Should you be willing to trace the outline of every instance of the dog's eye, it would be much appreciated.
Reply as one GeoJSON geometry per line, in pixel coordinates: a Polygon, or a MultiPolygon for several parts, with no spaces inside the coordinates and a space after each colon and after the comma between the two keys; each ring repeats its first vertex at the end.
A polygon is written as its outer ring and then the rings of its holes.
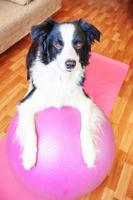
{"type": "Polygon", "coordinates": [[[53,46],[57,49],[59,50],[63,48],[63,43],[60,41],[56,42],[53,42],[53,46]]]}
{"type": "Polygon", "coordinates": [[[76,49],[81,49],[83,45],[83,43],[79,41],[80,42],[78,42],[74,45],[76,49]]]}

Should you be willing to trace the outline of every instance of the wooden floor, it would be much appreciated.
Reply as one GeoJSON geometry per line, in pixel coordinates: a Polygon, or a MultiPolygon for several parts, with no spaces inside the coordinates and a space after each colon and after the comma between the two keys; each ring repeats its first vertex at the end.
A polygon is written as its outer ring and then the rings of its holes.
{"type": "MultiPolygon", "coordinates": [[[[82,200],[133,200],[133,0],[111,0],[113,1],[105,0],[77,0],[73,1],[69,0],[63,0],[63,8],[53,16],[55,20],[61,21],[84,18],[98,27],[102,33],[101,43],[93,45],[93,51],[112,58],[121,61],[130,65],[130,68],[122,87],[116,100],[110,117],[110,120],[114,129],[116,146],[116,153],[114,163],[108,177],[105,180],[95,191],[82,198],[82,200]]],[[[30,36],[26,36],[26,37],[0,56],[0,135],[1,139],[5,135],[10,120],[16,111],[16,105],[26,91],[27,85],[25,67],[25,57],[29,46],[31,42],[30,36]]]]}

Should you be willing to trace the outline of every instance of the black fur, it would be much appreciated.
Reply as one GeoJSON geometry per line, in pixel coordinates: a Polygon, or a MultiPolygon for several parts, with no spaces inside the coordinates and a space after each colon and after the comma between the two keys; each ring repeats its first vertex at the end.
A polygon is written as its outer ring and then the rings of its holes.
{"type": "Polygon", "coordinates": [[[88,95],[90,94],[87,94],[85,90],[84,91],[84,87],[82,90],[84,93],[84,94],[86,97],[91,99],[92,98],[88,95]]]}
{"type": "MultiPolygon", "coordinates": [[[[50,19],[48,19],[39,25],[35,26],[33,26],[31,30],[31,34],[33,41],[31,47],[27,56],[27,69],[28,75],[27,73],[27,78],[30,79],[30,69],[32,66],[33,61],[35,60],[37,55],[38,50],[39,48],[40,58],[41,62],[47,65],[56,58],[57,54],[59,54],[61,51],[63,47],[63,43],[59,30],[60,24],[50,19]],[[62,48],[59,49],[55,48],[53,42],[57,42],[61,44],[62,48]]],[[[100,33],[97,28],[87,22],[81,20],[77,20],[72,22],[68,22],[68,23],[72,23],[75,25],[76,29],[74,34],[73,47],[75,48],[75,44],[79,41],[83,44],[82,48],[78,49],[76,49],[75,50],[79,56],[82,67],[87,65],[88,63],[89,54],[91,50],[91,46],[92,44],[95,40],[99,41],[100,39],[100,33]]]]}
{"type": "Polygon", "coordinates": [[[29,98],[30,98],[35,91],[36,89],[36,88],[33,84],[33,89],[20,101],[20,104],[24,102],[29,98]]]}
{"type": "Polygon", "coordinates": [[[79,34],[80,32],[80,36],[84,41],[84,43],[83,48],[80,49],[78,53],[79,53],[80,57],[80,61],[82,65],[82,66],[86,66],[88,63],[90,54],[89,56],[90,51],[91,53],[91,48],[92,44],[95,40],[100,41],[100,36],[101,34],[99,30],[91,24],[87,23],[89,22],[83,21],[80,19],[81,20],[77,20],[73,22],[76,26],[76,30],[77,30],[79,34]]]}

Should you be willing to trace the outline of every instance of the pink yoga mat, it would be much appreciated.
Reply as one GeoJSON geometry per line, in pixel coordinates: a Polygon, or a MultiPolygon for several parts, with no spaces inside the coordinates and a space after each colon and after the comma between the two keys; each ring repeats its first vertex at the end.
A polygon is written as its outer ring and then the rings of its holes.
{"type": "MultiPolygon", "coordinates": [[[[90,59],[90,64],[87,69],[85,87],[86,91],[94,100],[101,109],[105,112],[107,116],[109,115],[113,105],[114,101],[117,96],[128,69],[128,65],[121,63],[106,57],[100,55],[95,53],[92,53],[92,55],[90,59]]],[[[9,166],[6,149],[5,143],[5,139],[3,139],[0,143],[0,200],[44,200],[29,191],[16,180],[9,166]]]]}

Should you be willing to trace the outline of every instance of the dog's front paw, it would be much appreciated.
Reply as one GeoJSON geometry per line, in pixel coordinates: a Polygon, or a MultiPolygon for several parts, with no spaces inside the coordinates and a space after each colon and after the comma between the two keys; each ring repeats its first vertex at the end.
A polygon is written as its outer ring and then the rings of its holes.
{"type": "Polygon", "coordinates": [[[29,170],[35,166],[36,162],[36,156],[37,148],[35,146],[31,148],[32,147],[27,146],[29,147],[25,147],[21,155],[23,166],[25,170],[29,170]]]}
{"type": "Polygon", "coordinates": [[[88,168],[96,167],[95,166],[96,157],[95,153],[94,153],[88,149],[88,156],[84,155],[83,154],[85,164],[86,164],[88,168]]]}
{"type": "Polygon", "coordinates": [[[96,150],[94,145],[92,141],[87,141],[89,142],[86,141],[82,143],[82,153],[84,160],[84,161],[88,168],[90,168],[95,167],[96,155],[96,150]]]}

